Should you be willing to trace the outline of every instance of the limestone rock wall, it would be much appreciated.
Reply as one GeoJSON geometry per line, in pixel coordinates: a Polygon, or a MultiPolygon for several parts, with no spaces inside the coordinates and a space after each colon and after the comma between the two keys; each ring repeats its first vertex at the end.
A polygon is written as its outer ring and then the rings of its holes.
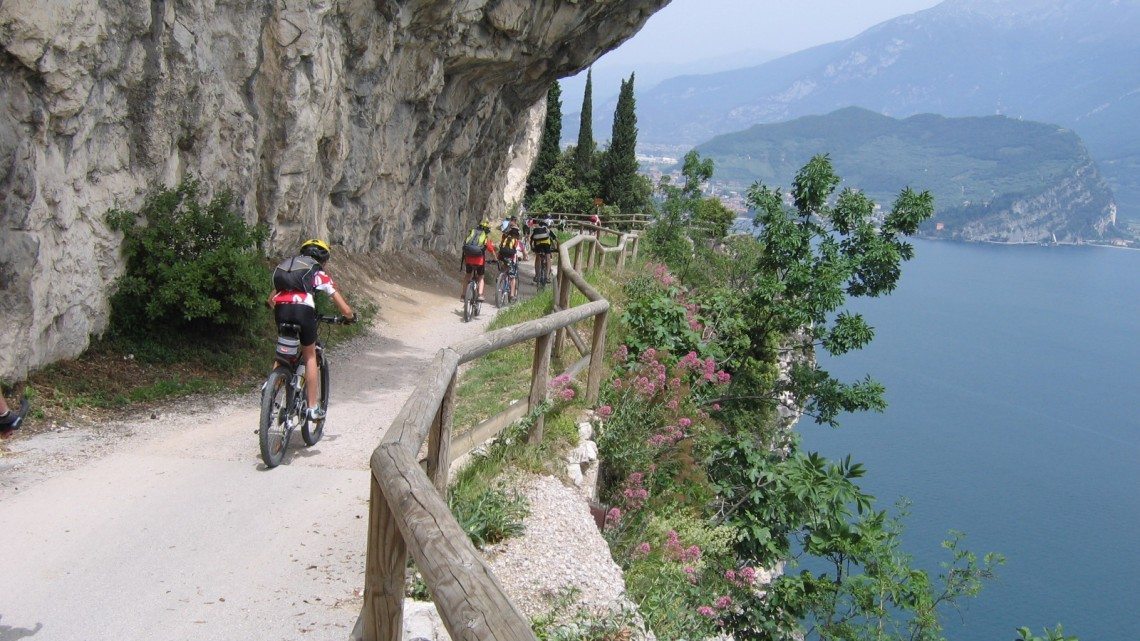
{"type": "Polygon", "coordinates": [[[274,251],[283,252],[305,237],[319,236],[352,251],[385,251],[406,246],[445,249],[456,246],[463,228],[480,215],[497,213],[518,196],[536,146],[549,83],[579,70],[634,33],[664,0],[6,0],[0,3],[0,329],[0,377],[21,377],[28,368],[78,354],[108,323],[107,293],[120,269],[117,238],[103,223],[108,207],[136,207],[151,184],[173,184],[188,173],[233,190],[248,220],[269,223],[274,251]]]}

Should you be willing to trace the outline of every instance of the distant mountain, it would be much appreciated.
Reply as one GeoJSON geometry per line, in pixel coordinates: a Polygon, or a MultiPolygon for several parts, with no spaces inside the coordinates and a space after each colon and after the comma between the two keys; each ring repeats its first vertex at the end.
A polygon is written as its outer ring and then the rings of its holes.
{"type": "Polygon", "coordinates": [[[860,188],[887,210],[904,186],[934,193],[936,216],[923,231],[926,235],[975,241],[1026,242],[1101,240],[1118,237],[1114,227],[1115,207],[1112,194],[1081,141],[1072,131],[1055,126],[1000,116],[951,118],[925,114],[899,120],[859,108],[846,108],[824,116],[810,116],[783,123],[755,126],[745,131],[719,136],[696,148],[703,156],[715,159],[715,177],[741,189],[758,179],[771,186],[788,186],[796,171],[817,153],[830,153],[837,172],[847,184],[860,188]]]}
{"type": "MultiPolygon", "coordinates": [[[[784,53],[763,49],[750,49],[712,57],[678,62],[656,62],[631,65],[606,62],[605,57],[593,66],[594,134],[600,139],[605,139],[609,136],[621,81],[628,78],[631,72],[636,72],[635,87],[640,91],[650,90],[662,81],[690,74],[712,73],[760,64],[781,57],[784,53]]],[[[575,76],[560,80],[563,97],[563,143],[576,144],[579,129],[581,100],[584,92],[586,73],[582,72],[575,76]]]]}
{"type": "Polygon", "coordinates": [[[809,49],[751,68],[667,80],[637,95],[639,142],[651,147],[665,145],[683,149],[721,133],[855,105],[894,117],[933,112],[948,116],[1005,115],[1061,124],[1078,132],[1100,164],[1123,206],[1140,217],[1140,96],[1140,0],[948,0],[937,7],[882,23],[851,39],[809,49]]]}

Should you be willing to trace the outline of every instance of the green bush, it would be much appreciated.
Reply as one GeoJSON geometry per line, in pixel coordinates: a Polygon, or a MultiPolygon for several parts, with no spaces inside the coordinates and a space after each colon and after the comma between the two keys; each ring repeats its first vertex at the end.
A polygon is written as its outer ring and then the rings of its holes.
{"type": "Polygon", "coordinates": [[[529,507],[526,498],[516,491],[507,489],[503,484],[497,484],[477,491],[472,495],[465,494],[463,490],[453,491],[449,498],[449,506],[459,524],[475,545],[482,547],[489,544],[493,544],[520,534],[525,530],[524,521],[529,512],[529,507]]]}
{"type": "Polygon", "coordinates": [[[264,321],[266,311],[263,303],[268,283],[266,265],[260,247],[268,236],[264,226],[249,226],[234,209],[231,194],[224,190],[207,203],[202,202],[204,188],[197,179],[189,178],[173,189],[158,189],[148,196],[139,211],[111,210],[106,214],[109,227],[123,234],[122,252],[126,272],[118,279],[111,301],[112,314],[111,335],[132,336],[166,334],[173,330],[194,330],[202,334],[231,333],[249,328],[255,323],[264,321]]]}

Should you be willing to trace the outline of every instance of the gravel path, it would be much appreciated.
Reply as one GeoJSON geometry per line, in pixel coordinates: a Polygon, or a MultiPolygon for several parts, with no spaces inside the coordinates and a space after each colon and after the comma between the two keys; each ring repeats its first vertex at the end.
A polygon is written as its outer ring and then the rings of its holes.
{"type": "MultiPolygon", "coordinates": [[[[0,640],[34,637],[59,641],[227,639],[346,639],[360,610],[368,506],[368,457],[438,349],[483,331],[495,309],[485,305],[483,317],[465,325],[459,318],[458,287],[433,259],[412,257],[399,264],[388,258],[378,266],[361,261],[339,265],[337,275],[381,306],[380,318],[369,333],[332,353],[333,399],[324,439],[307,449],[296,434],[282,466],[268,471],[260,462],[255,431],[259,411],[257,391],[183,400],[126,421],[87,427],[71,427],[6,441],[0,451],[0,529],[7,549],[0,577],[0,640]],[[377,266],[400,276],[400,284],[373,279],[377,266]]],[[[623,583],[583,499],[552,477],[528,477],[524,487],[532,508],[525,535],[492,551],[489,557],[502,585],[528,615],[538,614],[562,588],[574,586],[589,607],[608,607],[617,601],[623,583]]],[[[427,607],[408,609],[419,619],[427,607]]]]}

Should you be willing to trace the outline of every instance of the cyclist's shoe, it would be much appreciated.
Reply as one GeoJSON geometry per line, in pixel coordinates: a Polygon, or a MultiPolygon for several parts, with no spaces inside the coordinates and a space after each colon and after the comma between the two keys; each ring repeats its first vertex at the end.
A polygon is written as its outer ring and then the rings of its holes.
{"type": "Polygon", "coordinates": [[[326,417],[326,413],[324,409],[319,407],[315,407],[307,409],[307,416],[308,420],[314,422],[318,422],[323,421],[326,417]]]}
{"type": "Polygon", "coordinates": [[[478,298],[478,302],[485,302],[485,300],[484,296],[479,296],[478,298]]]}
{"type": "Polygon", "coordinates": [[[25,416],[27,401],[23,400],[19,411],[10,411],[0,417],[0,436],[7,436],[19,428],[25,416]]]}

